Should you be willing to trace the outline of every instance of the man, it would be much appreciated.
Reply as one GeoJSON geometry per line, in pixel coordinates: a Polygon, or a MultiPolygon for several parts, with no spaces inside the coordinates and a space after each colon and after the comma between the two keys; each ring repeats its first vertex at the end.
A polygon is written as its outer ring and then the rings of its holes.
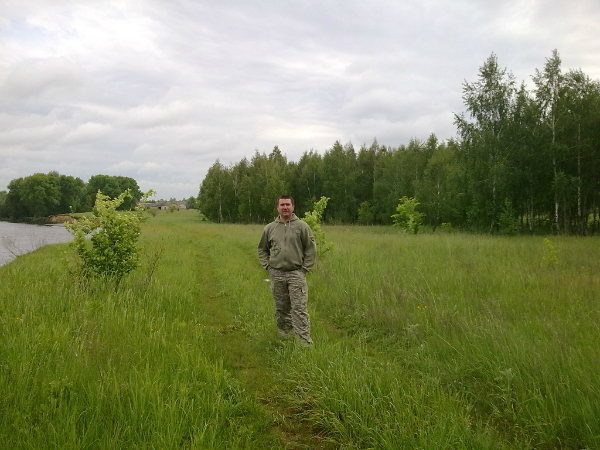
{"type": "Polygon", "coordinates": [[[277,198],[277,209],[279,216],[264,228],[258,247],[258,256],[262,267],[269,271],[271,282],[271,289],[275,306],[276,320],[278,330],[281,338],[285,339],[295,334],[299,337],[302,343],[308,345],[312,344],[310,333],[310,322],[307,308],[308,296],[308,286],[306,280],[306,275],[312,268],[316,259],[317,249],[312,231],[308,225],[294,214],[294,202],[291,196],[284,195],[277,198]]]}

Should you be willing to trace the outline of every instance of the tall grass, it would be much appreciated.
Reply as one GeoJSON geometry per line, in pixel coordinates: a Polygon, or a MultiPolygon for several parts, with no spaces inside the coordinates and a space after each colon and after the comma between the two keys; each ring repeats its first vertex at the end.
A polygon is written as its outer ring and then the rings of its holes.
{"type": "MultiPolygon", "coordinates": [[[[597,261],[598,241],[594,239],[556,238],[553,243],[561,250],[557,268],[543,264],[545,247],[541,238],[495,238],[479,236],[439,235],[369,234],[358,228],[347,229],[337,228],[328,232],[336,242],[336,251],[323,266],[316,287],[319,313],[371,346],[404,370],[396,372],[403,380],[399,390],[429,384],[428,392],[440,392],[431,403],[437,423],[469,424],[472,433],[458,434],[465,448],[500,448],[513,445],[517,448],[596,448],[600,443],[600,404],[598,398],[600,383],[594,374],[600,366],[598,286],[600,279],[597,261]],[[463,408],[448,408],[448,398],[463,408]]],[[[455,428],[446,424],[440,428],[438,448],[443,440],[456,435],[455,428]]],[[[378,386],[387,378],[383,375],[373,375],[378,386]]],[[[349,376],[346,368],[339,367],[341,379],[349,376]]],[[[376,389],[364,382],[366,395],[376,389]]],[[[365,417],[368,412],[364,410],[349,417],[365,417]]],[[[380,448],[394,448],[395,443],[389,446],[379,440],[380,448]]],[[[458,444],[448,442],[447,448],[458,448],[458,444]]],[[[427,441],[437,435],[434,427],[427,441]]]]}
{"type": "Polygon", "coordinates": [[[102,280],[80,284],[66,270],[64,246],[47,247],[0,268],[0,316],[2,332],[0,364],[0,448],[109,449],[140,448],[276,448],[277,438],[270,430],[271,420],[224,366],[222,353],[218,346],[219,324],[212,323],[201,306],[215,295],[211,287],[195,283],[199,271],[206,270],[199,261],[198,236],[182,235],[168,223],[155,228],[148,223],[144,242],[145,266],[123,283],[116,294],[111,284],[102,280]],[[161,255],[152,278],[148,278],[149,266],[157,253],[161,255]]]}
{"type": "Polygon", "coordinates": [[[142,267],[123,282],[116,294],[108,282],[79,283],[66,269],[65,246],[48,246],[0,268],[0,345],[0,442],[8,448],[190,448],[503,449],[600,448],[599,364],[600,359],[598,239],[551,237],[557,263],[547,264],[548,247],[541,238],[504,238],[455,234],[405,235],[384,227],[326,227],[327,239],[335,242],[335,250],[326,254],[309,277],[309,305],[315,348],[278,341],[267,275],[257,262],[256,247],[262,226],[201,224],[193,211],[157,215],[144,224],[142,267]]]}

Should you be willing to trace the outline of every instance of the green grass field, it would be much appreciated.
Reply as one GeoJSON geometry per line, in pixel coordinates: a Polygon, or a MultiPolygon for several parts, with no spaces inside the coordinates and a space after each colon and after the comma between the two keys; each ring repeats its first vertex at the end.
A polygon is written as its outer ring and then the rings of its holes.
{"type": "Polygon", "coordinates": [[[111,283],[78,281],[68,272],[68,245],[47,246],[0,268],[0,449],[595,449],[600,448],[600,275],[598,238],[550,237],[553,253],[540,237],[507,238],[456,234],[407,235],[384,227],[324,227],[335,248],[320,260],[308,280],[314,348],[278,340],[266,271],[257,262],[256,249],[262,225],[217,225],[200,222],[197,211],[183,211],[149,218],[142,228],[143,265],[125,280],[116,293],[111,283]]]}

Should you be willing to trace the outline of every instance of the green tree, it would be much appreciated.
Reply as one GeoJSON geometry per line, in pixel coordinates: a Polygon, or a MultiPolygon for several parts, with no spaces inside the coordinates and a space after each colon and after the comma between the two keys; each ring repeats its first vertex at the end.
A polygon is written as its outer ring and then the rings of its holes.
{"type": "Polygon", "coordinates": [[[219,223],[233,220],[233,215],[237,213],[231,205],[235,200],[233,192],[233,186],[231,173],[231,169],[222,165],[218,159],[209,170],[202,183],[198,197],[198,204],[202,213],[210,220],[219,223]]]}
{"type": "Polygon", "coordinates": [[[63,214],[73,212],[84,212],[85,194],[85,183],[79,178],[63,175],[58,175],[58,182],[60,193],[60,201],[57,208],[59,214],[63,214]]]}
{"type": "Polygon", "coordinates": [[[501,205],[499,199],[504,198],[506,194],[505,180],[510,171],[509,157],[512,146],[509,133],[516,90],[514,76],[505,69],[500,68],[495,54],[492,54],[480,69],[478,79],[472,83],[465,82],[463,86],[463,100],[472,121],[467,120],[463,115],[456,115],[455,120],[461,140],[461,151],[470,182],[469,190],[472,200],[470,216],[472,222],[488,223],[490,234],[497,229],[497,220],[501,205]]]}
{"type": "Polygon", "coordinates": [[[315,202],[313,211],[309,212],[306,212],[302,220],[309,225],[314,235],[317,248],[318,255],[321,255],[333,249],[335,244],[326,241],[326,234],[321,228],[321,222],[329,199],[326,197],[322,197],[319,201],[315,202]]]}
{"type": "Polygon", "coordinates": [[[499,217],[499,230],[501,234],[509,236],[513,236],[517,234],[520,230],[519,221],[517,215],[517,213],[514,209],[510,200],[508,198],[506,199],[499,217]]]}
{"type": "MultiPolygon", "coordinates": [[[[115,280],[115,289],[118,289],[122,279],[139,265],[139,256],[137,244],[140,234],[144,207],[140,204],[134,212],[116,211],[126,198],[132,196],[129,190],[112,199],[98,191],[93,211],[94,217],[87,217],[66,226],[75,237],[71,244],[74,248],[79,259],[78,270],[84,277],[97,276],[106,277],[115,280]],[[85,239],[89,235],[91,239],[85,239]]],[[[152,190],[143,196],[145,200],[152,194],[152,190]]]]}
{"type": "Polygon", "coordinates": [[[600,149],[600,82],[592,80],[580,70],[569,70],[564,79],[565,123],[564,133],[565,139],[568,143],[568,154],[563,166],[571,177],[573,188],[573,197],[567,200],[571,212],[569,216],[572,230],[578,234],[583,235],[587,233],[587,223],[590,212],[599,200],[598,188],[600,180],[598,173],[600,166],[597,156],[600,149]]]}
{"type": "MultiPolygon", "coordinates": [[[[258,194],[257,188],[254,184],[254,169],[247,158],[243,158],[240,162],[235,165],[233,169],[233,181],[235,189],[235,194],[237,201],[237,215],[239,220],[247,223],[258,222],[258,215],[260,208],[260,197],[258,194]]],[[[260,155],[257,151],[253,159],[260,157],[260,155]]]]}
{"type": "Polygon", "coordinates": [[[360,202],[372,202],[373,198],[373,191],[375,166],[378,155],[380,151],[380,146],[375,138],[372,144],[368,149],[364,144],[358,152],[357,159],[356,199],[360,202]]]}
{"type": "Polygon", "coordinates": [[[460,223],[463,219],[460,213],[461,209],[461,175],[463,171],[459,161],[456,145],[452,142],[439,145],[428,160],[423,176],[423,180],[419,185],[419,197],[426,215],[434,229],[444,223],[460,223]]]}
{"type": "Polygon", "coordinates": [[[8,185],[8,190],[4,205],[5,205],[5,210],[8,217],[14,220],[20,219],[29,216],[28,209],[21,197],[22,193],[21,187],[24,180],[23,178],[17,178],[10,181],[8,185]]]}
{"type": "Polygon", "coordinates": [[[363,201],[360,205],[358,212],[358,223],[362,225],[369,225],[373,224],[375,217],[371,206],[368,201],[363,201]]]}
{"type": "Polygon", "coordinates": [[[422,220],[423,214],[417,210],[417,209],[420,204],[415,198],[409,198],[405,196],[401,198],[396,210],[396,214],[392,214],[394,225],[402,228],[416,235],[422,224],[422,220]]]}
{"type": "Polygon", "coordinates": [[[134,179],[128,177],[103,175],[91,176],[86,186],[87,208],[91,209],[95,203],[96,195],[100,190],[106,196],[112,199],[119,197],[124,192],[130,190],[130,195],[123,200],[119,207],[120,210],[130,210],[135,208],[136,204],[140,201],[142,194],[137,183],[134,179]]]}
{"type": "Polygon", "coordinates": [[[187,198],[186,205],[186,209],[197,209],[198,200],[196,197],[192,196],[190,196],[188,200],[187,198]]]}
{"type": "Polygon", "coordinates": [[[20,197],[26,208],[29,214],[35,218],[49,216],[57,213],[57,207],[60,203],[61,197],[58,174],[54,173],[49,174],[37,173],[23,179],[20,187],[21,191],[20,197]]]}
{"type": "Polygon", "coordinates": [[[332,200],[329,204],[328,217],[331,219],[343,222],[355,222],[358,208],[358,203],[355,195],[357,175],[356,155],[352,144],[347,144],[344,148],[339,141],[336,141],[330,150],[328,150],[323,157],[323,191],[326,196],[332,200]]]}
{"type": "Polygon", "coordinates": [[[372,206],[376,221],[383,224],[391,224],[392,220],[391,216],[394,212],[397,204],[398,198],[409,194],[403,190],[404,186],[402,169],[405,146],[401,146],[395,150],[388,148],[382,151],[376,161],[374,171],[373,198],[372,206]]]}
{"type": "Polygon", "coordinates": [[[1,191],[0,192],[0,218],[4,218],[9,216],[8,209],[6,206],[6,200],[8,195],[7,191],[3,190],[1,191]]]}
{"type": "Polygon", "coordinates": [[[565,156],[566,147],[561,138],[565,120],[564,87],[564,78],[561,67],[561,60],[557,50],[555,49],[545,65],[542,71],[537,70],[533,80],[536,86],[534,93],[539,112],[539,138],[543,144],[543,148],[546,152],[551,162],[553,177],[552,190],[554,194],[554,225],[557,233],[561,234],[560,215],[560,209],[561,203],[565,196],[565,175],[561,166],[565,156]]]}
{"type": "Polygon", "coordinates": [[[509,188],[506,193],[506,198],[510,199],[516,210],[523,218],[523,227],[528,228],[530,233],[543,222],[539,219],[552,209],[553,196],[550,188],[552,181],[552,168],[543,149],[543,143],[538,139],[539,129],[539,114],[534,100],[526,89],[523,82],[517,94],[512,118],[513,124],[510,137],[513,149],[508,184],[509,188]]]}
{"type": "Polygon", "coordinates": [[[321,155],[315,151],[304,152],[304,153],[296,166],[291,180],[293,196],[296,200],[296,210],[301,214],[312,209],[313,205],[323,194],[323,159],[321,155]]]}
{"type": "Polygon", "coordinates": [[[267,220],[272,219],[274,208],[274,202],[276,198],[285,193],[290,191],[291,186],[289,180],[287,158],[283,156],[279,148],[275,146],[265,163],[265,182],[264,187],[261,193],[261,209],[263,212],[263,217],[267,220]]]}

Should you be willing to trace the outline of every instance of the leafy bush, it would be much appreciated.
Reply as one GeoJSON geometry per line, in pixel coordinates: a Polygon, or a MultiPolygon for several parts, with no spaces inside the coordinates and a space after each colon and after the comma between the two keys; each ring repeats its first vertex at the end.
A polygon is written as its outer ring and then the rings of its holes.
{"type": "Polygon", "coordinates": [[[375,215],[369,202],[364,200],[360,205],[358,212],[358,223],[364,225],[369,225],[373,223],[375,219],[375,215]]]}
{"type": "Polygon", "coordinates": [[[417,208],[420,204],[416,198],[409,198],[405,196],[401,198],[396,210],[396,213],[391,216],[394,222],[394,226],[398,226],[416,235],[422,223],[423,213],[417,211],[417,208]]]}
{"type": "Polygon", "coordinates": [[[548,267],[556,269],[558,265],[558,254],[559,252],[554,246],[550,239],[544,237],[543,241],[544,241],[546,251],[542,259],[543,264],[548,267]]]}
{"type": "Polygon", "coordinates": [[[334,245],[332,242],[327,243],[325,239],[325,232],[321,230],[320,224],[322,219],[323,213],[327,205],[329,198],[323,196],[320,200],[314,203],[314,208],[312,212],[306,212],[303,219],[310,227],[313,232],[319,256],[333,249],[334,245]]]}
{"type": "MultiPolygon", "coordinates": [[[[94,217],[86,217],[66,226],[75,237],[71,244],[74,248],[79,258],[78,265],[79,272],[86,277],[93,276],[103,276],[115,280],[115,289],[117,289],[123,277],[136,268],[139,264],[137,242],[140,235],[142,216],[144,209],[143,205],[137,206],[134,211],[116,211],[126,198],[131,198],[131,192],[127,190],[117,197],[112,199],[98,191],[93,211],[94,217]],[[90,235],[89,241],[85,238],[90,235]]],[[[144,200],[154,192],[150,191],[144,196],[144,200]]]]}
{"type": "Polygon", "coordinates": [[[520,230],[519,219],[518,221],[517,213],[514,209],[510,200],[506,199],[499,217],[499,221],[500,233],[504,235],[513,236],[518,234],[520,230]]]}

